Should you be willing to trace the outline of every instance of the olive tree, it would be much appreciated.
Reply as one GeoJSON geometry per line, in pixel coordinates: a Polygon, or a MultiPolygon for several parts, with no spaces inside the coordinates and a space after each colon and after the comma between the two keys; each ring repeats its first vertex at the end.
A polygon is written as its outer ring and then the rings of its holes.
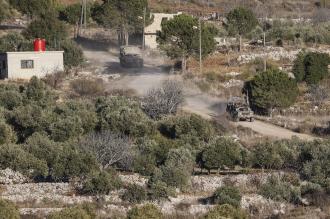
{"type": "Polygon", "coordinates": [[[81,145],[85,150],[89,151],[94,154],[98,162],[104,170],[113,165],[118,163],[126,159],[132,159],[131,155],[132,151],[132,142],[127,136],[115,134],[109,131],[101,131],[103,132],[89,134],[81,143],[81,145]]]}
{"type": "Polygon", "coordinates": [[[175,114],[177,111],[179,106],[183,103],[184,99],[182,86],[179,82],[172,80],[167,80],[162,83],[161,87],[152,89],[148,91],[148,94],[144,97],[143,102],[143,108],[146,113],[152,118],[159,118],[166,115],[171,114],[175,114]]]}

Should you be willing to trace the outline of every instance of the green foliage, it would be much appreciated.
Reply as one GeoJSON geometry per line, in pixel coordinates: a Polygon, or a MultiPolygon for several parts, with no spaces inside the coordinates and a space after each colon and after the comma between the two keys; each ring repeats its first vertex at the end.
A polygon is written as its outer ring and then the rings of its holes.
{"type": "Polygon", "coordinates": [[[99,120],[99,128],[103,130],[108,129],[115,133],[121,133],[130,136],[140,137],[148,135],[153,133],[154,129],[152,122],[143,112],[137,102],[124,97],[112,97],[108,98],[98,98],[96,105],[96,110],[98,114],[99,120]]]}
{"type": "Polygon", "coordinates": [[[227,18],[227,23],[226,27],[229,34],[234,35],[238,34],[239,35],[244,35],[250,32],[257,26],[258,22],[257,18],[256,17],[251,10],[242,7],[238,7],[229,12],[226,18],[227,18]]]}
{"type": "Polygon", "coordinates": [[[82,49],[73,41],[71,40],[66,40],[61,42],[61,47],[64,52],[64,65],[68,68],[76,67],[82,64],[84,60],[84,57],[82,49]]]}
{"type": "Polygon", "coordinates": [[[41,160],[45,160],[49,169],[53,169],[54,165],[55,166],[56,162],[60,162],[58,159],[59,154],[62,149],[62,145],[57,144],[53,141],[48,138],[44,133],[34,133],[33,135],[28,138],[24,146],[24,149],[28,152],[32,154],[37,158],[41,160]]]}
{"type": "Polygon", "coordinates": [[[103,2],[100,6],[96,4],[93,10],[92,15],[94,19],[100,24],[108,28],[114,28],[123,29],[131,33],[136,32],[140,32],[143,27],[143,20],[140,18],[143,17],[143,12],[146,7],[146,24],[150,23],[150,12],[148,8],[148,0],[137,0],[133,1],[129,0],[117,0],[109,1],[103,0],[103,2]]]}
{"type": "Polygon", "coordinates": [[[84,183],[82,188],[81,193],[85,194],[94,195],[106,195],[110,192],[121,187],[122,184],[120,179],[116,174],[114,171],[103,171],[99,172],[93,173],[92,174],[88,176],[84,183]]]}
{"type": "Polygon", "coordinates": [[[321,80],[325,78],[329,75],[328,66],[330,63],[330,57],[328,54],[324,53],[319,53],[315,52],[317,53],[308,53],[305,58],[304,60],[305,70],[305,81],[309,84],[318,84],[321,80]]]}
{"type": "Polygon", "coordinates": [[[23,13],[28,15],[31,17],[46,17],[50,13],[54,13],[54,5],[52,0],[9,0],[10,4],[17,9],[23,13]]]}
{"type": "Polygon", "coordinates": [[[203,218],[206,219],[220,219],[224,218],[241,219],[247,219],[248,217],[248,216],[245,212],[230,205],[226,204],[222,205],[219,205],[214,208],[207,213],[203,218]]]}
{"type": "MultiPolygon", "coordinates": [[[[67,22],[72,25],[78,25],[80,21],[81,15],[81,4],[79,3],[75,3],[77,4],[72,4],[67,6],[59,12],[59,19],[67,22]]],[[[91,11],[90,8],[92,7],[87,7],[87,20],[89,19],[91,15],[91,11]]]]}
{"type": "Polygon", "coordinates": [[[195,114],[190,114],[181,116],[171,117],[160,122],[159,131],[164,135],[169,138],[174,139],[183,139],[185,140],[189,138],[196,137],[200,141],[209,142],[215,134],[215,130],[212,124],[208,121],[204,119],[200,116],[195,114]]]}
{"type": "Polygon", "coordinates": [[[293,68],[292,71],[295,76],[296,81],[298,82],[302,82],[305,78],[305,64],[304,62],[305,58],[305,54],[304,52],[300,52],[294,62],[293,68]]]}
{"type": "Polygon", "coordinates": [[[230,205],[238,208],[240,205],[241,199],[242,197],[239,191],[236,187],[229,186],[225,186],[217,189],[214,193],[212,198],[213,198],[214,203],[218,204],[219,205],[228,204],[230,205]]]}
{"type": "Polygon", "coordinates": [[[0,146],[1,144],[10,143],[15,143],[17,139],[16,138],[16,133],[14,132],[12,127],[4,122],[5,121],[0,121],[0,146]]]}
{"type": "Polygon", "coordinates": [[[23,103],[23,97],[21,93],[20,94],[18,90],[10,89],[12,90],[1,89],[0,98],[0,105],[6,109],[11,110],[12,110],[17,107],[22,105],[23,103]]]}
{"type": "Polygon", "coordinates": [[[287,74],[278,70],[273,70],[271,69],[255,76],[252,80],[247,83],[245,88],[248,93],[250,102],[253,108],[254,108],[258,111],[268,111],[276,107],[279,108],[283,108],[291,106],[295,102],[298,95],[298,88],[295,80],[290,78],[287,74]]]}
{"type": "Polygon", "coordinates": [[[17,207],[11,202],[3,200],[0,200],[0,219],[19,219],[20,217],[19,211],[17,207]]]}
{"type": "Polygon", "coordinates": [[[269,198],[275,201],[286,201],[294,203],[298,203],[300,199],[301,195],[300,189],[301,188],[292,186],[290,183],[285,181],[278,176],[270,176],[272,177],[268,178],[267,182],[261,186],[259,193],[264,196],[264,197],[269,198]]]}
{"type": "Polygon", "coordinates": [[[301,174],[302,178],[321,185],[325,188],[329,187],[330,179],[330,158],[329,160],[330,152],[330,141],[316,141],[314,142],[309,142],[302,145],[298,160],[299,167],[303,167],[299,169],[301,174]]]}
{"type": "Polygon", "coordinates": [[[191,174],[193,170],[193,158],[190,151],[187,149],[183,148],[179,148],[177,149],[171,149],[168,154],[168,156],[165,162],[164,166],[161,167],[162,175],[162,181],[166,183],[169,187],[170,186],[178,188],[185,188],[188,184],[191,174]]]}
{"type": "MultiPolygon", "coordinates": [[[[174,59],[183,57],[186,58],[195,55],[199,55],[199,41],[198,20],[189,15],[182,14],[162,23],[162,31],[158,33],[157,41],[160,45],[160,48],[165,51],[168,56],[174,59]]],[[[214,39],[217,33],[216,29],[212,26],[202,23],[202,54],[204,57],[213,52],[216,43],[214,39]]]]}
{"type": "Polygon", "coordinates": [[[46,84],[35,76],[33,76],[30,80],[26,87],[25,94],[26,92],[27,101],[25,101],[29,104],[33,104],[31,103],[36,102],[36,104],[40,106],[45,107],[50,104],[54,104],[55,100],[55,99],[52,93],[48,88],[46,84]]]}
{"type": "Polygon", "coordinates": [[[263,168],[272,169],[279,169],[293,167],[295,166],[294,161],[297,160],[298,149],[295,147],[294,142],[290,141],[278,141],[276,142],[267,142],[258,144],[253,148],[252,152],[253,156],[252,161],[255,166],[263,168]]]}
{"type": "Polygon", "coordinates": [[[32,48],[33,44],[24,38],[21,34],[15,33],[8,33],[8,34],[1,37],[0,40],[0,52],[7,52],[26,51],[34,49],[32,48]]]}
{"type": "Polygon", "coordinates": [[[175,195],[175,193],[174,189],[171,188],[167,186],[168,185],[164,182],[158,181],[156,182],[152,182],[150,183],[149,192],[149,199],[154,200],[164,200],[168,199],[169,196],[171,196],[175,195]]]}
{"type": "Polygon", "coordinates": [[[32,21],[27,28],[23,33],[23,34],[27,39],[31,39],[40,38],[46,39],[48,45],[53,48],[58,49],[59,43],[66,39],[67,39],[68,35],[67,27],[64,22],[58,20],[56,16],[52,15],[48,15],[48,16],[44,18],[40,18],[32,21]]]}
{"type": "Polygon", "coordinates": [[[60,153],[51,172],[51,179],[58,181],[63,181],[65,182],[73,178],[85,176],[94,171],[99,169],[95,159],[92,155],[88,153],[82,152],[69,145],[63,145],[63,149],[59,151],[60,153]]]}
{"type": "Polygon", "coordinates": [[[146,200],[147,198],[147,192],[145,188],[141,186],[133,184],[127,187],[126,190],[121,197],[122,199],[123,200],[128,202],[131,203],[135,204],[140,203],[146,200]]]}
{"type": "Polygon", "coordinates": [[[241,157],[241,152],[240,145],[232,140],[233,139],[225,138],[219,138],[214,142],[210,143],[206,149],[202,152],[202,159],[201,157],[202,166],[209,170],[214,169],[219,169],[225,167],[233,168],[235,165],[239,164],[242,158],[241,157]]]}
{"type": "Polygon", "coordinates": [[[135,207],[131,209],[128,213],[127,218],[130,219],[162,219],[163,217],[162,213],[161,212],[158,208],[151,204],[149,204],[139,207],[135,207]]]}
{"type": "Polygon", "coordinates": [[[0,161],[0,167],[1,169],[10,168],[16,171],[18,171],[28,176],[33,177],[43,177],[47,176],[48,172],[48,170],[46,162],[42,160],[38,159],[31,154],[23,150],[21,146],[13,144],[2,144],[4,145],[0,145],[0,157],[3,157],[0,161]]]}
{"type": "Polygon", "coordinates": [[[94,209],[87,208],[84,206],[78,206],[76,207],[66,208],[58,212],[51,213],[48,217],[47,215],[47,219],[65,219],[91,219],[95,218],[95,214],[93,210],[94,209]]]}

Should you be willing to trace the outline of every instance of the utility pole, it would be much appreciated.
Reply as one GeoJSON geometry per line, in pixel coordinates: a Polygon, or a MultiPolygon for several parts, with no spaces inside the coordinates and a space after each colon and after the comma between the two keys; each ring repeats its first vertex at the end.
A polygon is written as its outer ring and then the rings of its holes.
{"type": "Polygon", "coordinates": [[[86,29],[87,27],[87,0],[81,0],[81,10],[80,25],[79,31],[78,31],[80,35],[80,30],[84,28],[86,29]]]}
{"type": "Polygon", "coordinates": [[[143,36],[142,45],[142,49],[145,50],[145,33],[146,19],[146,8],[144,8],[143,15],[143,36]]]}
{"type": "Polygon", "coordinates": [[[200,70],[200,74],[202,74],[202,31],[201,18],[199,18],[199,54],[200,70]]]}

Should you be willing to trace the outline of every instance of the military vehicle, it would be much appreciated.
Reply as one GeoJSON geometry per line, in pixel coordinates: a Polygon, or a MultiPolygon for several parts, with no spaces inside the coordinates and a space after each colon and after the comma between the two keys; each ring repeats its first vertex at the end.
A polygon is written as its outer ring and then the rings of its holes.
{"type": "Polygon", "coordinates": [[[135,46],[122,46],[120,49],[120,63],[122,67],[129,68],[143,68],[144,64],[144,61],[142,55],[142,51],[139,47],[135,46]]]}
{"type": "Polygon", "coordinates": [[[247,103],[247,102],[244,98],[238,97],[234,97],[230,99],[229,100],[227,104],[227,108],[226,110],[229,114],[233,120],[233,121],[237,122],[241,120],[246,120],[252,122],[254,121],[254,114],[247,103]]]}

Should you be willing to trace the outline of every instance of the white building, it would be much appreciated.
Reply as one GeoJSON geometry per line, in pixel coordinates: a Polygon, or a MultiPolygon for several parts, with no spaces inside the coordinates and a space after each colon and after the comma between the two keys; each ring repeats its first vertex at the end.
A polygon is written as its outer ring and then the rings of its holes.
{"type": "Polygon", "coordinates": [[[63,51],[54,51],[36,52],[33,51],[29,52],[14,52],[0,53],[0,79],[30,79],[32,76],[43,77],[48,74],[51,74],[58,71],[63,71],[64,69],[63,51]]]}
{"type": "Polygon", "coordinates": [[[145,30],[145,46],[148,48],[152,49],[156,49],[158,45],[156,41],[157,35],[157,31],[161,31],[161,26],[162,22],[170,19],[174,18],[174,16],[182,14],[180,11],[179,13],[175,14],[156,13],[152,13],[153,19],[153,23],[146,27],[145,30]]]}

